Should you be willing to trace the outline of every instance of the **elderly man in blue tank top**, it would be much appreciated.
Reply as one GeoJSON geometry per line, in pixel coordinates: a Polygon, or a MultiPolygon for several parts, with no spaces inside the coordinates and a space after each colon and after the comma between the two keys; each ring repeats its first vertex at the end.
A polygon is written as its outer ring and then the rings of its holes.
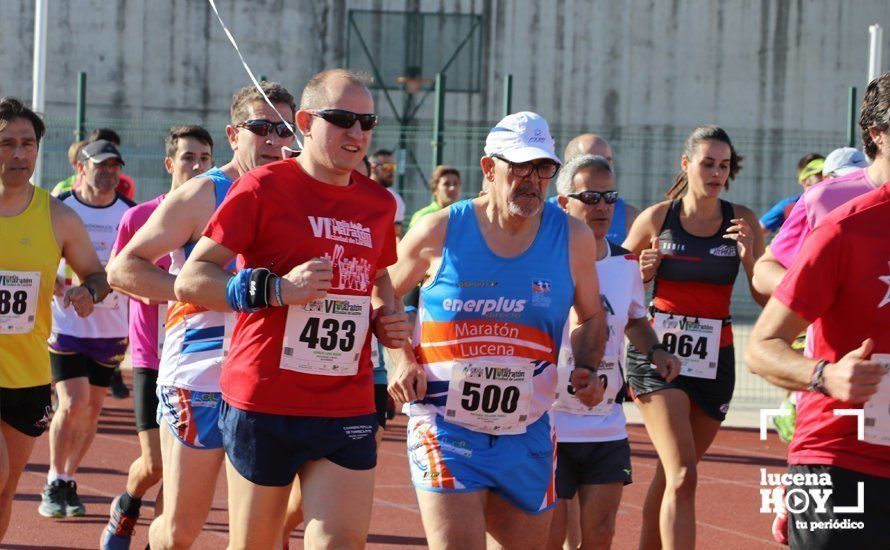
{"type": "Polygon", "coordinates": [[[596,371],[603,354],[606,332],[595,263],[597,242],[584,222],[567,216],[558,206],[544,202],[546,188],[560,166],[546,120],[533,112],[509,114],[489,132],[481,162],[487,193],[422,218],[400,243],[397,263],[389,269],[397,296],[421,284],[418,318],[410,349],[390,350],[394,366],[389,386],[392,397],[409,404],[408,457],[430,547],[486,548],[486,535],[507,548],[539,548],[545,545],[555,497],[554,472],[555,440],[548,412],[556,396],[556,365],[565,324],[571,313],[570,338],[577,366],[571,373],[571,387],[581,401],[592,407],[602,399],[603,389],[596,371]]]}

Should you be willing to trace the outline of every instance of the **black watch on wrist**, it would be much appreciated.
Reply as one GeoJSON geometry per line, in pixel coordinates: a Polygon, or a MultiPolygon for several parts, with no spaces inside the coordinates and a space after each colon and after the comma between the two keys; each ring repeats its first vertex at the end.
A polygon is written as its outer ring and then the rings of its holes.
{"type": "Polygon", "coordinates": [[[658,350],[666,351],[665,346],[661,343],[656,343],[651,346],[646,356],[646,359],[650,364],[653,360],[654,353],[658,350]]]}
{"type": "Polygon", "coordinates": [[[830,362],[826,360],[820,360],[814,369],[810,383],[807,389],[810,392],[818,392],[824,394],[822,395],[831,396],[830,395],[824,386],[824,369],[830,362]]]}

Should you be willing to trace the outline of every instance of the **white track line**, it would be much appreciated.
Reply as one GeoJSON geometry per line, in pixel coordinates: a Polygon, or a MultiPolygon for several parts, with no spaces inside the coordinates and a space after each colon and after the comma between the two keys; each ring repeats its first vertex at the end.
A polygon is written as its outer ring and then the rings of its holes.
{"type": "MultiPolygon", "coordinates": [[[[747,539],[759,542],[760,543],[765,543],[775,547],[784,548],[784,546],[764,538],[760,538],[741,532],[735,530],[722,527],[716,525],[701,521],[697,519],[696,524],[716,530],[728,533],[747,539]]],[[[627,506],[642,511],[642,507],[637,505],[622,501],[621,506],[627,506]]]]}

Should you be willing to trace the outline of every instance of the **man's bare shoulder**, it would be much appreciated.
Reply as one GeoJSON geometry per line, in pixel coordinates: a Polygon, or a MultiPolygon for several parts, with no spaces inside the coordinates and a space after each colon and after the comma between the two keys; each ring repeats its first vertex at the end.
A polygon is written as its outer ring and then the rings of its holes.
{"type": "Polygon", "coordinates": [[[164,201],[170,208],[170,205],[183,204],[193,205],[204,204],[210,204],[209,200],[215,200],[215,195],[213,181],[210,177],[202,176],[198,176],[187,181],[177,188],[168,193],[164,201]]]}

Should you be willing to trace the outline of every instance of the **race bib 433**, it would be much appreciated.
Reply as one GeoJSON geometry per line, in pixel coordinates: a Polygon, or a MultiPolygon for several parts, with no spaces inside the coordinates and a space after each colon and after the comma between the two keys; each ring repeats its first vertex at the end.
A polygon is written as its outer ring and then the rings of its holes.
{"type": "Polygon", "coordinates": [[[358,373],[359,361],[370,324],[370,314],[371,300],[369,296],[329,295],[325,298],[298,306],[289,306],[281,358],[281,368],[304,373],[331,376],[350,376],[358,373]]]}

